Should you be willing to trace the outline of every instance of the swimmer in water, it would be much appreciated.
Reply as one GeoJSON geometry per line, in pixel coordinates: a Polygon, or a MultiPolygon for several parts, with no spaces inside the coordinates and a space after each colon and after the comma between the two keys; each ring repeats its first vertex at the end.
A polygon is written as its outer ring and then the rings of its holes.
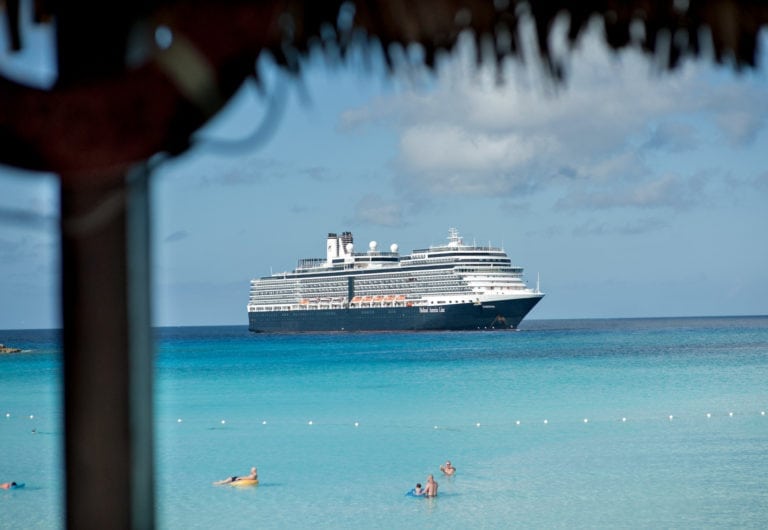
{"type": "Polygon", "coordinates": [[[240,477],[236,476],[232,476],[225,479],[213,482],[214,485],[231,484],[231,483],[246,480],[258,480],[257,469],[256,467],[252,467],[250,473],[246,476],[240,477]]]}
{"type": "Polygon", "coordinates": [[[434,479],[433,475],[429,475],[427,479],[426,485],[424,489],[424,495],[427,497],[436,497],[438,493],[438,483],[434,479]]]}
{"type": "Polygon", "coordinates": [[[18,483],[14,482],[7,482],[5,483],[0,484],[0,489],[12,489],[16,487],[18,483]]]}
{"type": "Polygon", "coordinates": [[[447,461],[444,465],[440,466],[440,469],[445,475],[450,476],[454,475],[456,471],[456,468],[452,466],[451,462],[447,461]]]}

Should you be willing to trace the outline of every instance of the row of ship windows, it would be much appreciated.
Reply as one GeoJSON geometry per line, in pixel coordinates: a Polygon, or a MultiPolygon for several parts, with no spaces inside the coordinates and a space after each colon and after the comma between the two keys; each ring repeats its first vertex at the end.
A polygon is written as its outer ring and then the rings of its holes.
{"type": "MultiPolygon", "coordinates": [[[[390,294],[419,292],[428,292],[438,290],[451,290],[472,291],[468,284],[457,282],[435,282],[430,285],[422,285],[417,289],[409,288],[405,286],[377,287],[358,287],[354,289],[355,294],[390,294]]],[[[314,294],[326,296],[342,296],[347,295],[348,291],[344,289],[312,288],[310,289],[291,288],[287,289],[251,289],[250,294],[253,296],[274,295],[283,294],[287,295],[294,294],[314,294]]],[[[491,282],[486,285],[493,285],[491,282]]]]}
{"type": "Polygon", "coordinates": [[[492,269],[484,268],[461,267],[455,269],[456,272],[461,273],[475,273],[493,275],[510,275],[521,276],[523,272],[523,268],[501,268],[501,267],[492,269]]]}
{"type": "MultiPolygon", "coordinates": [[[[420,285],[417,290],[404,285],[393,285],[384,287],[376,286],[356,286],[354,294],[375,294],[424,293],[449,290],[472,291],[470,284],[456,281],[448,281],[446,282],[432,282],[427,285],[420,285]]],[[[296,286],[283,289],[252,288],[250,292],[251,296],[282,295],[312,295],[335,296],[347,296],[347,289],[314,288],[308,289],[302,289],[296,286]]],[[[525,289],[525,283],[510,281],[489,281],[487,279],[481,282],[470,282],[473,286],[489,288],[525,289]]]]}
{"type": "MultiPolygon", "coordinates": [[[[440,286],[451,286],[459,288],[468,285],[464,280],[454,279],[442,279],[428,282],[422,282],[417,286],[395,282],[383,282],[379,284],[359,283],[354,286],[354,292],[373,290],[378,291],[410,291],[415,289],[420,291],[440,286]]],[[[337,292],[342,293],[348,293],[347,285],[326,285],[314,287],[307,287],[296,284],[280,288],[270,285],[251,285],[250,293],[290,293],[294,292],[323,293],[337,292]]],[[[468,279],[472,285],[521,285],[520,280],[505,278],[489,278],[472,278],[468,279]]]]}
{"type": "MultiPolygon", "coordinates": [[[[308,285],[317,285],[316,283],[302,282],[298,282],[278,287],[272,281],[268,284],[260,285],[254,282],[251,286],[251,292],[262,291],[269,288],[274,291],[290,292],[295,290],[325,292],[336,290],[346,292],[349,284],[345,281],[327,281],[316,287],[305,287],[308,285]]],[[[409,283],[413,280],[399,279],[392,279],[370,280],[358,281],[353,284],[356,291],[367,288],[381,289],[387,287],[401,289],[407,289],[413,287],[409,283]]],[[[442,285],[464,285],[464,280],[446,275],[437,275],[420,279],[420,287],[428,287],[435,284],[442,285]]]]}
{"type": "MultiPolygon", "coordinates": [[[[455,277],[454,273],[446,272],[446,273],[423,275],[418,277],[398,275],[399,276],[381,276],[367,277],[363,279],[355,278],[355,285],[376,284],[374,285],[401,283],[418,281],[423,282],[427,282],[447,278],[455,277]]],[[[329,287],[336,286],[334,287],[346,286],[349,282],[345,279],[340,280],[322,280],[322,284],[329,287]]],[[[316,284],[318,280],[301,280],[297,282],[299,285],[316,284]]]]}
{"type": "Polygon", "coordinates": [[[500,263],[507,265],[511,263],[509,259],[477,259],[476,257],[470,258],[458,258],[449,257],[445,258],[415,259],[410,260],[409,264],[415,265],[422,264],[446,263],[467,262],[476,262],[480,265],[493,266],[493,264],[500,263]]]}
{"type": "MultiPolygon", "coordinates": [[[[251,301],[258,300],[262,303],[269,300],[280,300],[306,298],[318,298],[317,296],[308,294],[288,293],[262,293],[257,296],[252,296],[251,301]]],[[[434,289],[427,291],[420,291],[420,294],[432,295],[441,294],[457,294],[457,289],[440,288],[442,289],[434,289]]],[[[384,296],[388,294],[392,295],[401,293],[383,293],[379,291],[373,292],[356,292],[354,296],[384,296]]],[[[346,298],[346,296],[339,293],[325,293],[322,298],[346,298]]],[[[471,290],[467,288],[459,290],[461,293],[472,294],[471,290]]]]}
{"type": "MultiPolygon", "coordinates": [[[[450,286],[458,288],[468,285],[465,280],[444,278],[440,278],[428,282],[424,281],[415,286],[400,282],[385,282],[365,283],[361,282],[354,285],[354,292],[373,290],[378,291],[397,291],[426,290],[441,286],[450,286]]],[[[291,293],[295,292],[318,293],[328,293],[335,292],[344,293],[348,292],[348,285],[326,285],[311,287],[295,284],[279,287],[272,285],[251,285],[250,293],[291,293]]],[[[469,282],[474,285],[519,285],[523,284],[518,279],[504,278],[485,278],[468,278],[469,282]]]]}
{"type": "MultiPolygon", "coordinates": [[[[337,286],[326,285],[315,287],[303,287],[299,285],[286,286],[282,288],[272,288],[267,290],[270,286],[260,286],[252,285],[250,292],[263,294],[304,292],[305,293],[330,293],[334,292],[347,293],[347,285],[335,285],[337,286]]],[[[362,282],[355,284],[354,292],[369,291],[394,291],[413,290],[413,286],[399,282],[388,282],[385,284],[371,284],[362,282]]],[[[466,286],[463,280],[455,279],[447,279],[443,278],[438,281],[421,282],[417,289],[420,291],[442,286],[450,286],[458,288],[466,286]]]]}
{"type": "MultiPolygon", "coordinates": [[[[446,278],[454,277],[454,272],[449,270],[416,276],[410,275],[406,276],[401,272],[378,275],[355,279],[355,285],[373,284],[378,285],[418,281],[423,282],[428,282],[446,278]]],[[[465,273],[474,273],[497,276],[506,273],[505,275],[515,274],[515,277],[520,277],[522,273],[522,269],[500,268],[494,270],[490,270],[486,268],[479,268],[463,267],[455,270],[458,272],[465,273]]],[[[325,279],[321,280],[323,284],[326,288],[345,288],[348,284],[348,277],[336,279],[325,279]]],[[[302,285],[318,283],[316,278],[311,279],[303,279],[287,280],[294,284],[302,285]]]]}
{"type": "MultiPolygon", "coordinates": [[[[299,282],[279,287],[272,284],[260,285],[254,282],[251,286],[251,293],[271,294],[304,292],[309,293],[330,293],[334,292],[345,293],[349,290],[346,282],[324,282],[322,286],[312,287],[306,287],[299,282]]],[[[355,281],[354,288],[355,292],[370,290],[384,291],[393,290],[399,291],[410,290],[414,287],[400,280],[355,281]]],[[[419,282],[418,290],[428,290],[437,286],[448,286],[461,287],[466,285],[464,280],[443,275],[424,279],[419,282]]],[[[472,278],[473,283],[481,282],[490,285],[513,285],[519,283],[517,278],[494,278],[472,278]]]]}
{"type": "MultiPolygon", "coordinates": [[[[368,272],[363,276],[355,276],[357,281],[364,281],[377,278],[402,278],[407,276],[423,278],[429,275],[442,274],[450,275],[457,271],[470,271],[485,273],[507,273],[522,274],[523,270],[521,267],[512,267],[509,260],[491,260],[480,262],[466,262],[456,267],[430,271],[419,271],[419,272],[404,270],[383,270],[379,273],[375,272],[368,272]]],[[[317,275],[310,278],[290,278],[293,280],[304,282],[313,282],[318,280],[317,275]]],[[[346,282],[348,277],[328,278],[319,277],[326,281],[337,281],[346,282]]],[[[452,260],[441,260],[444,261],[454,261],[452,260]]],[[[284,277],[283,280],[289,280],[284,277]]]]}

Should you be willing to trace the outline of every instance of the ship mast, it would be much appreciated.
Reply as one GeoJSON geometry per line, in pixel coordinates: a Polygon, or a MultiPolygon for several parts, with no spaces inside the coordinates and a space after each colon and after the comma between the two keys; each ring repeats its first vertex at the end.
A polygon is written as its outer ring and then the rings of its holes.
{"type": "Polygon", "coordinates": [[[453,247],[457,247],[461,245],[461,238],[459,235],[458,229],[454,228],[449,228],[449,246],[453,247]]]}

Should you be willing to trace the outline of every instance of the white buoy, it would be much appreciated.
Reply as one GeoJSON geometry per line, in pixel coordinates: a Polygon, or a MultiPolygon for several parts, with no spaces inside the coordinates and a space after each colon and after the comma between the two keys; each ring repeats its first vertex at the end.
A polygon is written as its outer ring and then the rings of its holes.
{"type": "Polygon", "coordinates": [[[262,425],[266,425],[267,423],[266,419],[265,421],[264,419],[262,422],[262,425]]]}
{"type": "Polygon", "coordinates": [[[182,423],[182,419],[180,418],[178,418],[177,421],[177,423],[182,423]]]}
{"type": "Polygon", "coordinates": [[[586,423],[590,422],[589,421],[588,418],[584,418],[583,422],[586,423]]]}
{"type": "Polygon", "coordinates": [[[543,423],[546,424],[548,424],[548,420],[546,419],[544,419],[543,423]]]}
{"type": "Polygon", "coordinates": [[[669,420],[672,421],[674,417],[672,416],[674,415],[669,415],[669,420]]]}
{"type": "Polygon", "coordinates": [[[521,421],[520,420],[516,420],[515,424],[519,426],[521,423],[521,421]]]}
{"type": "Polygon", "coordinates": [[[735,414],[733,412],[729,412],[729,416],[731,417],[735,414]]]}
{"type": "Polygon", "coordinates": [[[354,422],[354,426],[357,427],[359,426],[359,422],[355,421],[357,422],[354,422]]]}
{"type": "Polygon", "coordinates": [[[764,416],[766,415],[766,412],[765,411],[761,411],[761,415],[764,416]]]}
{"type": "Polygon", "coordinates": [[[626,422],[627,420],[627,418],[626,417],[622,417],[621,420],[622,422],[626,422]]]}
{"type": "Polygon", "coordinates": [[[32,414],[30,414],[29,417],[29,419],[34,419],[34,415],[32,414]]]}
{"type": "Polygon", "coordinates": [[[222,426],[224,424],[226,424],[226,420],[222,419],[221,422],[222,426]]]}
{"type": "Polygon", "coordinates": [[[480,428],[479,427],[481,426],[480,422],[478,422],[476,423],[476,427],[480,428]]]}
{"type": "Polygon", "coordinates": [[[11,414],[9,412],[5,414],[6,418],[10,418],[11,414]]]}
{"type": "Polygon", "coordinates": [[[438,427],[436,424],[434,427],[435,430],[439,428],[438,427]]]}
{"type": "Polygon", "coordinates": [[[706,413],[706,417],[709,418],[711,418],[711,413],[707,412],[709,413],[706,413]]]}
{"type": "Polygon", "coordinates": [[[313,425],[313,421],[311,420],[309,420],[308,423],[308,425],[313,425]]]}

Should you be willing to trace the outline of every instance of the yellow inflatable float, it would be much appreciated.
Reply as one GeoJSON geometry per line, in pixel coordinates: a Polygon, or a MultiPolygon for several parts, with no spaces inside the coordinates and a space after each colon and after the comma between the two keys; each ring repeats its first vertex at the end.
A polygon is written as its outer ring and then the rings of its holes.
{"type": "Polygon", "coordinates": [[[236,487],[240,487],[255,486],[259,484],[259,483],[258,479],[239,479],[230,483],[231,486],[236,487]]]}

